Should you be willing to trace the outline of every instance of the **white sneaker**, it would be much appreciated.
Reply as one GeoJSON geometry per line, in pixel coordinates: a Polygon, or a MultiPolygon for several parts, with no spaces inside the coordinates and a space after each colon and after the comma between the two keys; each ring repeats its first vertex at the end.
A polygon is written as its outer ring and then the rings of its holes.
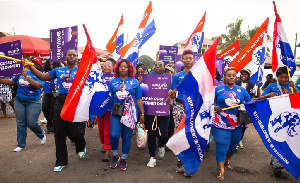
{"type": "Polygon", "coordinates": [[[17,152],[27,149],[25,148],[17,147],[12,151],[17,152]]]}
{"type": "Polygon", "coordinates": [[[79,158],[83,158],[85,156],[86,152],[86,148],[85,147],[83,151],[78,153],[79,158]]]}
{"type": "Polygon", "coordinates": [[[40,143],[43,144],[47,143],[46,142],[46,135],[44,130],[43,133],[44,131],[44,136],[41,140],[40,138],[40,143]]]}
{"type": "Polygon", "coordinates": [[[242,139],[239,143],[239,145],[240,149],[244,149],[244,145],[243,147],[242,139]]]}
{"type": "Polygon", "coordinates": [[[156,159],[153,157],[151,157],[147,165],[147,167],[153,168],[156,164],[156,159]]]}
{"type": "Polygon", "coordinates": [[[40,120],[41,123],[47,124],[47,121],[45,117],[44,119],[40,120]]]}
{"type": "Polygon", "coordinates": [[[62,171],[62,169],[66,166],[56,166],[58,167],[54,167],[54,172],[58,172],[62,171]]]}
{"type": "Polygon", "coordinates": [[[158,157],[161,159],[163,159],[165,155],[165,147],[160,147],[158,153],[158,157]]]}

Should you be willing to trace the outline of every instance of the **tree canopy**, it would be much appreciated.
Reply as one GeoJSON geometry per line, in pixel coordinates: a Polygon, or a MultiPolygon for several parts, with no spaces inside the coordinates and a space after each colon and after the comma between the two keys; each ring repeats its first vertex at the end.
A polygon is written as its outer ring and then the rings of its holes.
{"type": "Polygon", "coordinates": [[[138,58],[139,59],[139,63],[142,63],[146,65],[147,69],[151,69],[154,65],[155,61],[149,56],[147,55],[143,55],[138,58]]]}

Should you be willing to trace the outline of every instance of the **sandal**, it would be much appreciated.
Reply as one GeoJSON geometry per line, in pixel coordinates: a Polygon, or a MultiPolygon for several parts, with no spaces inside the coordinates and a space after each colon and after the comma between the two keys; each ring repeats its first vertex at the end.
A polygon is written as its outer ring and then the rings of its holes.
{"type": "Polygon", "coordinates": [[[220,171],[219,174],[217,177],[217,178],[219,181],[223,181],[224,179],[224,173],[222,177],[222,173],[220,171]]]}
{"type": "Polygon", "coordinates": [[[229,170],[233,170],[233,166],[231,164],[230,160],[225,160],[225,165],[229,170]]]}

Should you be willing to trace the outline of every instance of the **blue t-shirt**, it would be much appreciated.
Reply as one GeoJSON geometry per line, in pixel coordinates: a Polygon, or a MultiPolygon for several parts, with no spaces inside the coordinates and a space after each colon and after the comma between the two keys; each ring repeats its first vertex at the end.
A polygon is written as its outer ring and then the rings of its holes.
{"type": "MultiPolygon", "coordinates": [[[[39,89],[33,87],[28,81],[26,81],[23,75],[19,75],[21,76],[16,76],[11,79],[18,85],[16,97],[17,96],[21,98],[40,98],[41,96],[42,91],[40,87],[39,89]]],[[[27,76],[31,76],[32,79],[39,82],[39,83],[44,84],[44,81],[39,80],[34,74],[29,71],[26,71],[27,76]]]]}
{"type": "MultiPolygon", "coordinates": [[[[235,106],[241,104],[245,102],[249,102],[252,100],[250,96],[246,90],[240,86],[235,85],[232,89],[229,88],[224,84],[221,85],[215,88],[215,96],[216,106],[218,106],[223,109],[224,108],[235,106]]],[[[226,110],[219,113],[215,113],[215,117],[213,121],[213,125],[218,128],[229,129],[234,129],[238,126],[237,121],[238,108],[234,108],[232,109],[226,110]]]]}
{"type": "MultiPolygon", "coordinates": [[[[173,76],[173,79],[171,85],[171,90],[175,89],[177,85],[181,82],[186,75],[187,74],[183,71],[182,71],[178,73],[173,76]]],[[[182,96],[178,93],[177,99],[182,100],[183,100],[182,96]]]]}
{"type": "Polygon", "coordinates": [[[131,95],[133,98],[137,109],[137,104],[136,99],[142,99],[142,91],[140,85],[140,83],[136,79],[128,77],[124,82],[123,88],[121,88],[122,83],[122,79],[119,77],[111,80],[109,84],[109,92],[112,96],[114,104],[115,103],[124,103],[124,100],[128,97],[126,96],[131,95]]]}
{"type": "Polygon", "coordinates": [[[43,86],[44,93],[52,93],[52,91],[53,91],[55,87],[54,80],[50,80],[52,81],[45,81],[44,85],[43,86]]]}
{"type": "Polygon", "coordinates": [[[52,80],[57,79],[57,82],[59,89],[60,94],[68,94],[73,82],[75,76],[77,72],[78,67],[73,68],[70,72],[70,77],[68,77],[66,78],[65,76],[68,70],[68,67],[66,66],[64,67],[62,67],[56,68],[48,72],[52,79],[52,80]]]}
{"type": "MultiPolygon", "coordinates": [[[[273,83],[269,84],[263,93],[262,96],[264,96],[272,92],[276,93],[277,95],[281,95],[281,93],[277,85],[277,83],[273,83]]],[[[283,94],[286,94],[291,93],[291,90],[289,86],[289,83],[284,84],[286,85],[280,85],[282,89],[283,94]]]]}

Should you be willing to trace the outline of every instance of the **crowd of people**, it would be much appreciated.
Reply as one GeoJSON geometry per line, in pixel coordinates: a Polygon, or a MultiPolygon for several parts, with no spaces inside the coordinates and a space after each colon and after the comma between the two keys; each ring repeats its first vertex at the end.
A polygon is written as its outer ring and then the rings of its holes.
{"type": "MultiPolygon", "coordinates": [[[[114,74],[114,78],[109,83],[108,90],[112,97],[113,107],[102,116],[93,121],[98,125],[100,142],[104,145],[102,150],[105,154],[102,159],[103,162],[110,162],[110,168],[115,169],[118,165],[120,170],[126,171],[132,136],[135,132],[135,128],[131,128],[138,122],[145,125],[148,132],[147,142],[150,158],[146,166],[152,168],[156,166],[156,149],[158,145],[158,158],[163,159],[167,150],[166,143],[178,127],[185,114],[185,105],[181,94],[176,91],[176,87],[184,78],[194,65],[194,53],[190,50],[185,50],[182,54],[181,60],[184,66],[180,72],[176,73],[174,64],[170,63],[165,65],[164,61],[159,60],[155,61],[154,65],[150,70],[144,63],[139,63],[134,67],[130,61],[123,59],[116,61],[110,57],[101,67],[104,74],[114,74]],[[135,78],[135,74],[172,74],[173,78],[168,95],[170,99],[170,115],[153,115],[145,114],[142,99],[142,91],[139,81],[135,78]],[[123,120],[123,110],[130,110],[133,117],[129,120],[123,120]],[[119,140],[122,136],[122,150],[119,154],[119,140]],[[132,105],[124,105],[126,103],[132,105]]],[[[2,94],[0,98],[2,103],[10,103],[14,108],[17,125],[17,146],[13,151],[18,152],[26,149],[27,127],[36,134],[42,144],[46,144],[46,134],[54,133],[56,150],[56,159],[54,171],[59,172],[68,164],[68,154],[66,142],[66,137],[75,143],[77,155],[82,159],[87,152],[85,136],[86,122],[70,122],[62,119],[60,113],[77,71],[78,65],[78,55],[76,50],[68,49],[65,56],[67,62],[59,63],[46,61],[42,70],[42,60],[36,56],[31,59],[32,66],[23,60],[24,70],[21,75],[8,79],[0,79],[0,83],[6,86],[10,85],[17,88],[15,97],[12,90],[10,96],[4,100],[2,94]],[[47,132],[42,129],[38,122],[42,110],[47,122],[47,132]]],[[[276,73],[277,80],[273,80],[272,75],[267,75],[267,80],[260,89],[259,81],[255,84],[250,81],[251,71],[246,69],[241,70],[239,79],[234,68],[229,67],[224,69],[223,84],[215,88],[215,115],[212,122],[211,133],[216,145],[216,159],[219,170],[217,180],[223,181],[225,176],[225,168],[232,170],[233,166],[231,159],[238,147],[243,148],[242,140],[246,129],[249,122],[238,120],[240,111],[246,111],[243,107],[224,110],[222,109],[242,104],[257,99],[262,99],[284,94],[291,93],[291,87],[294,92],[298,91],[293,82],[288,82],[288,73],[285,67],[280,67],[276,73]],[[260,95],[261,90],[265,91],[260,95]]],[[[282,165],[276,158],[272,156],[272,163],[276,176],[281,173],[282,165]]],[[[176,172],[189,176],[185,171],[182,163],[178,158],[176,172]]],[[[216,79],[220,80],[221,76],[217,74],[216,79]]]]}

